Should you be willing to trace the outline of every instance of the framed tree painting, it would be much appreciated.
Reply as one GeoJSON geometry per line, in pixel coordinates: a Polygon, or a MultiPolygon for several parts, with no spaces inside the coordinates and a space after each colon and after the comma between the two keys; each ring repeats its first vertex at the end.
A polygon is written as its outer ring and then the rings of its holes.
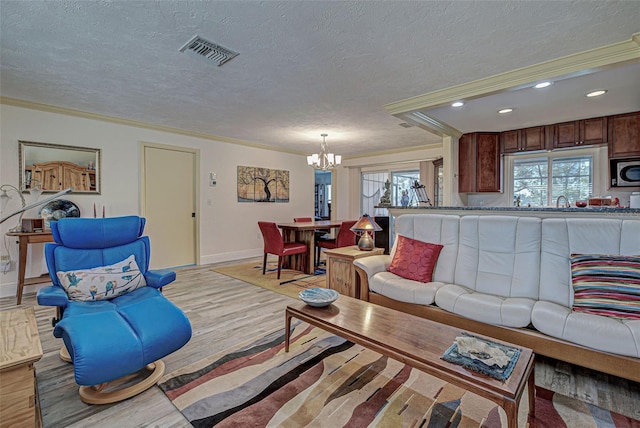
{"type": "Polygon", "coordinates": [[[289,171],[255,167],[241,166],[237,166],[237,184],[238,202],[289,202],[289,171]]]}

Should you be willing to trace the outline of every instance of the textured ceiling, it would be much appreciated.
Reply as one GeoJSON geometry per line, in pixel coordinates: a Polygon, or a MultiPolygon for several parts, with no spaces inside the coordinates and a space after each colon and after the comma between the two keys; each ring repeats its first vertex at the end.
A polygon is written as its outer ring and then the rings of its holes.
{"type": "Polygon", "coordinates": [[[0,1],[1,58],[0,95],[8,97],[134,120],[308,153],[318,150],[322,132],[328,133],[327,143],[333,151],[347,156],[441,142],[439,138],[416,127],[408,128],[397,126],[401,121],[384,110],[384,104],[628,39],[640,30],[640,1],[529,1],[507,2],[469,1],[347,1],[127,1],[0,1]],[[196,34],[241,54],[221,67],[179,51],[180,47],[196,34]]]}

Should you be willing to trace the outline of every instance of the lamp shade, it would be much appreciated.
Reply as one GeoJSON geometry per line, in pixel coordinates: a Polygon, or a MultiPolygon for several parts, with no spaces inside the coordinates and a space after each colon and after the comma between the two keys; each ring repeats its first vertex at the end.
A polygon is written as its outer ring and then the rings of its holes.
{"type": "Polygon", "coordinates": [[[371,251],[374,247],[374,243],[370,233],[377,231],[381,231],[382,229],[368,214],[364,214],[350,229],[352,231],[356,233],[360,233],[361,236],[358,242],[358,248],[363,251],[371,251]]]}

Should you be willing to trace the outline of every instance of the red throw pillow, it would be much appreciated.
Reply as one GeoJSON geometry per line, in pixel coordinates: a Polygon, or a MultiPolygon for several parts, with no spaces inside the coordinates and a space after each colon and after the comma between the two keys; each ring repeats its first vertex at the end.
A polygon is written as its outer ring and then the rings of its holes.
{"type": "Polygon", "coordinates": [[[404,278],[427,283],[432,281],[432,275],[438,258],[443,246],[438,244],[427,243],[402,236],[398,236],[397,248],[388,271],[404,278]]]}

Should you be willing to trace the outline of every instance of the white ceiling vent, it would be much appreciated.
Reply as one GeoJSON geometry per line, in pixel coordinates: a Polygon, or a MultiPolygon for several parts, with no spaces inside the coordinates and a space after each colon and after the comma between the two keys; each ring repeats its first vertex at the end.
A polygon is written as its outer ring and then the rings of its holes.
{"type": "Polygon", "coordinates": [[[214,62],[219,66],[220,66],[237,56],[239,53],[230,50],[219,45],[204,39],[196,35],[179,49],[182,52],[190,53],[214,62]]]}
{"type": "Polygon", "coordinates": [[[409,128],[415,126],[406,122],[403,123],[401,123],[398,125],[405,128],[409,128]]]}

